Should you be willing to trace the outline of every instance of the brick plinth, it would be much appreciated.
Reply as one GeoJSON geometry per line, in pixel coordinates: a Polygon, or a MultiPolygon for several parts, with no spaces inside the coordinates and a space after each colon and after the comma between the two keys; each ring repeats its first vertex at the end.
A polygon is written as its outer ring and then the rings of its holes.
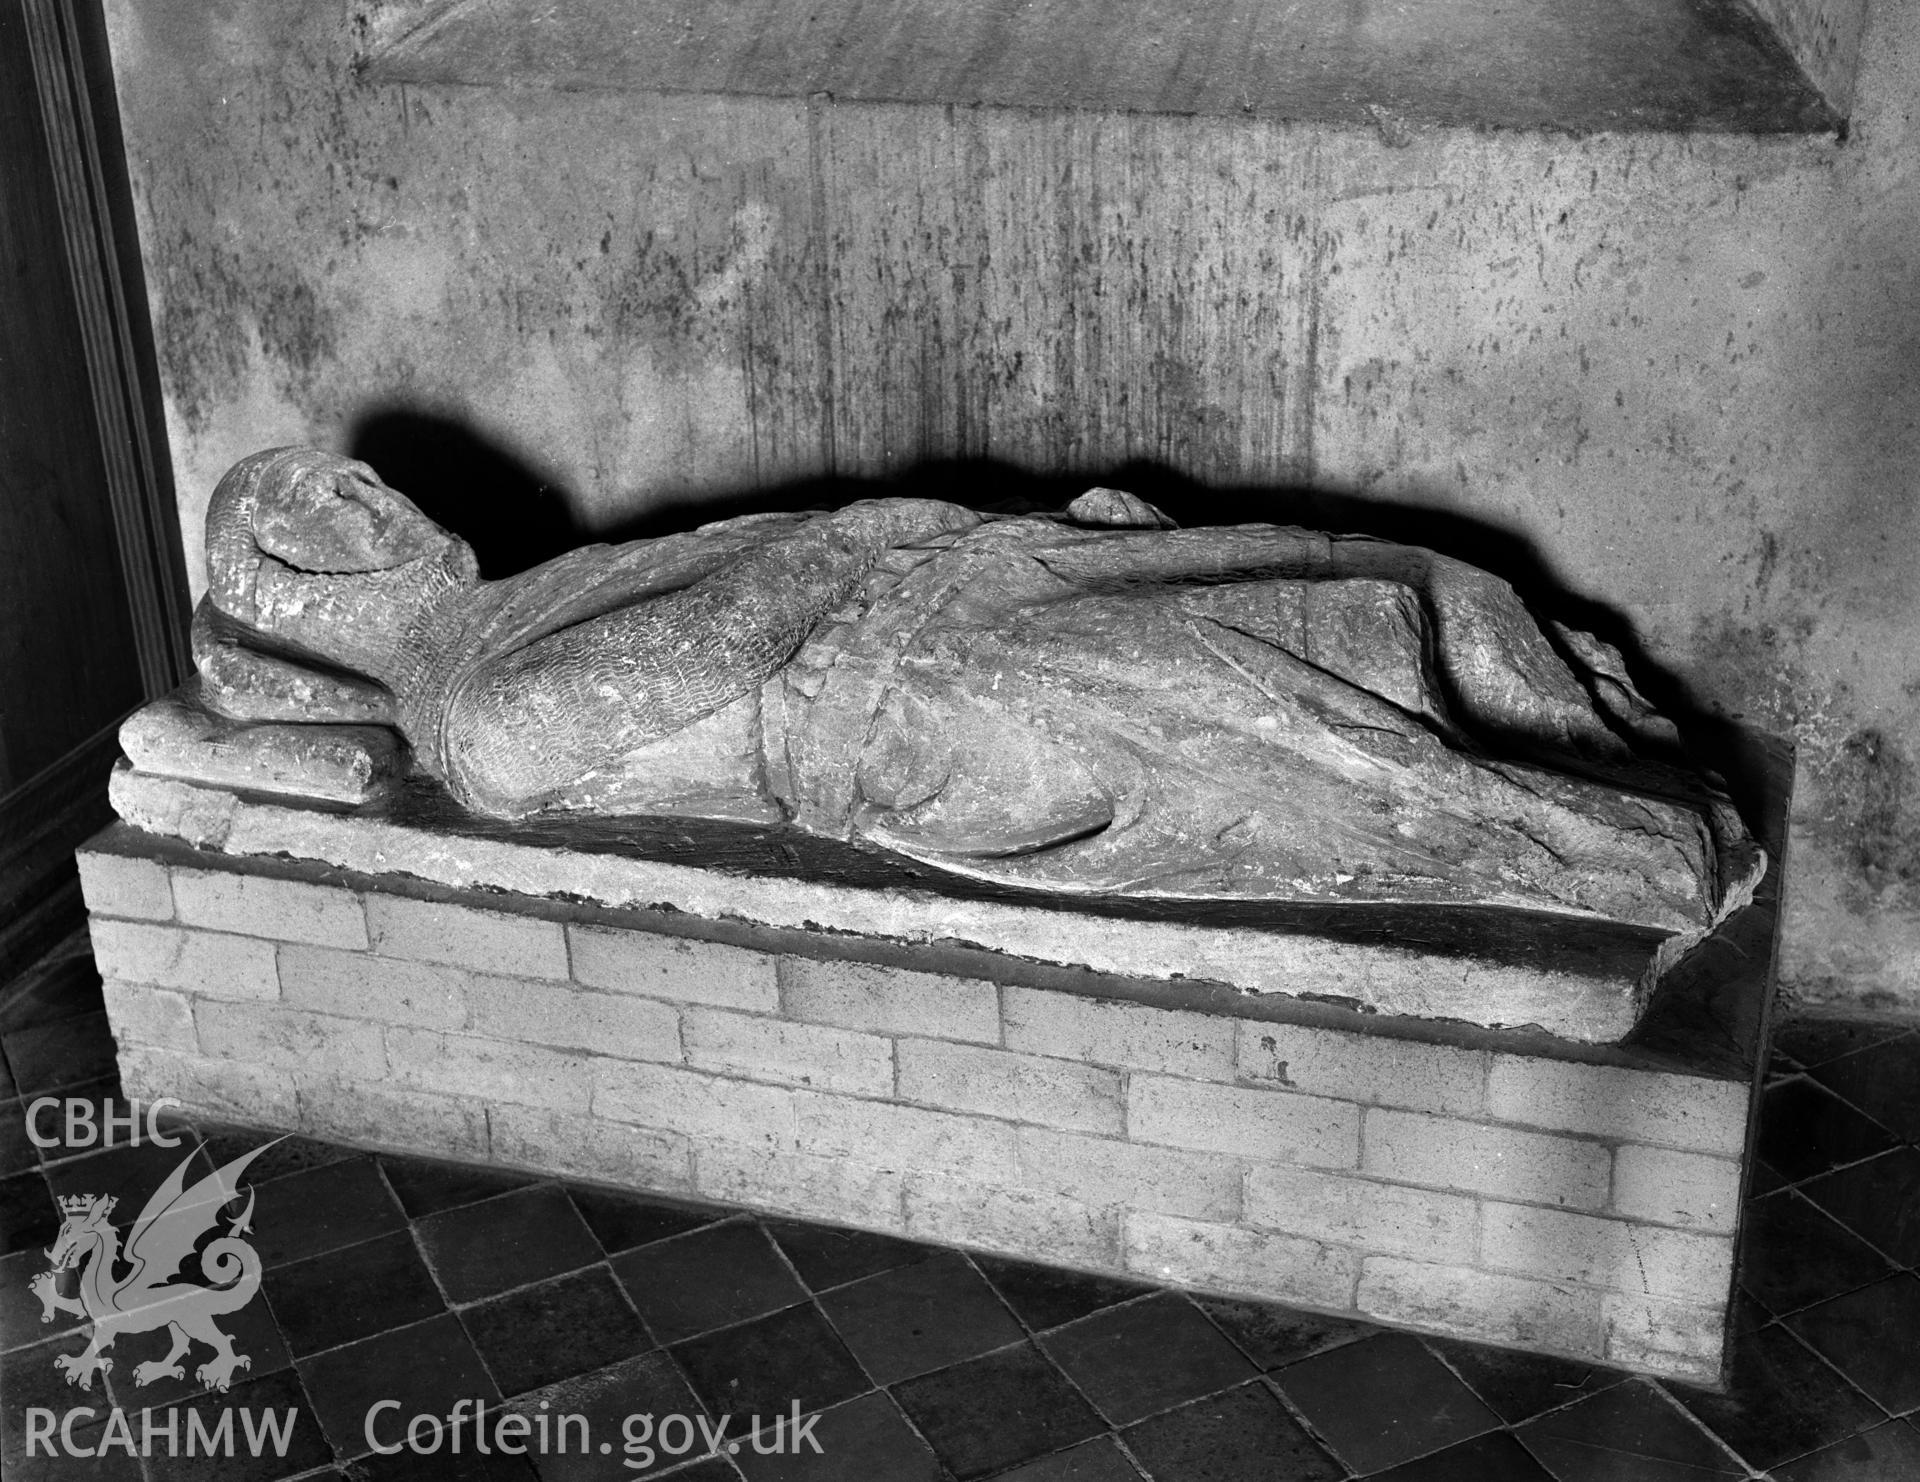
{"type": "Polygon", "coordinates": [[[1105,979],[1077,987],[958,974],[933,953],[854,962],[836,937],[768,939],[641,911],[621,912],[193,850],[117,825],[80,858],[127,1093],[362,1145],[553,1172],[1284,1303],[1698,1380],[1718,1377],[1751,1098],[1746,1081],[1539,1053],[1538,1038],[1431,1036],[1279,1021],[1216,998],[1197,1008],[1109,997],[1105,979]]]}

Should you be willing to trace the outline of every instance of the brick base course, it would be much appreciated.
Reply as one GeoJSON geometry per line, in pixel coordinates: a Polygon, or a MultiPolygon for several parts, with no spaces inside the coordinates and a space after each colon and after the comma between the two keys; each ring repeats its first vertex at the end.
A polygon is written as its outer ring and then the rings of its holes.
{"type": "Polygon", "coordinates": [[[1750,1097],[1741,1082],[1172,1008],[863,962],[770,951],[658,931],[646,912],[572,920],[551,902],[448,891],[181,850],[117,825],[80,858],[126,1093],[350,1143],[545,1171],[1294,1305],[1697,1380],[1719,1376],[1750,1097]]]}

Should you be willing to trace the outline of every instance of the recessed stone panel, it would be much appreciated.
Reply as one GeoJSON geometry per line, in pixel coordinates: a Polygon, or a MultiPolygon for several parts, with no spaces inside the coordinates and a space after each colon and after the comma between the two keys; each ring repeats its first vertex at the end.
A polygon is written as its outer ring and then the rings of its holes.
{"type": "Polygon", "coordinates": [[[1341,4],[1247,6],[1220,0],[1103,0],[1099,5],[1034,5],[1017,0],[906,0],[888,7],[884,25],[854,0],[717,8],[690,0],[569,0],[532,8],[507,0],[474,0],[437,9],[410,31],[406,7],[385,28],[398,36],[375,48],[368,71],[375,80],[760,95],[883,103],[901,102],[1366,121],[1379,113],[1386,131],[1407,121],[1510,127],[1813,130],[1834,117],[1794,60],[1802,51],[1829,85],[1846,75],[1852,54],[1818,33],[1819,22],[1858,34],[1857,6],[1769,0],[1768,18],[1792,23],[1787,42],[1731,0],[1671,0],[1628,6],[1585,0],[1513,4],[1466,0],[1381,11],[1341,4]]]}

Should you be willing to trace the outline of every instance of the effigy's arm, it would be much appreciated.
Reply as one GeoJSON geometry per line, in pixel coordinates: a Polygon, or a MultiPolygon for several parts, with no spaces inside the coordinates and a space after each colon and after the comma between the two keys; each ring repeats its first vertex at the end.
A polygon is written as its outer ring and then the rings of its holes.
{"type": "Polygon", "coordinates": [[[257,647],[249,630],[220,611],[209,596],[201,598],[191,621],[191,649],[199,678],[198,699],[210,712],[232,721],[393,726],[395,719],[393,696],[374,680],[324,669],[257,647]]]}
{"type": "Polygon", "coordinates": [[[864,502],[811,520],[757,546],[690,586],[575,625],[479,666],[457,683],[445,707],[439,746],[449,786],[466,806],[494,816],[518,816],[537,809],[545,799],[646,744],[673,733],[758,687],[775,673],[823,616],[848,599],[885,551],[976,525],[980,515],[940,501],[891,499],[864,502]]]}
{"type": "Polygon", "coordinates": [[[347,803],[363,803],[379,795],[403,767],[391,692],[376,682],[257,646],[258,636],[202,598],[192,621],[192,647],[198,675],[188,685],[135,711],[120,727],[120,743],[133,770],[190,782],[347,803]]]}
{"type": "Polygon", "coordinates": [[[1395,581],[1418,593],[1437,641],[1434,659],[1451,717],[1499,748],[1606,765],[1634,762],[1639,748],[1669,749],[1673,735],[1632,688],[1619,655],[1589,636],[1556,626],[1551,637],[1507,582],[1488,572],[1434,551],[1364,536],[1339,536],[1285,526],[1245,525],[1182,530],[1087,534],[1035,554],[1044,566],[1075,590],[1112,591],[1158,584],[1222,584],[1269,579],[1395,581]]]}

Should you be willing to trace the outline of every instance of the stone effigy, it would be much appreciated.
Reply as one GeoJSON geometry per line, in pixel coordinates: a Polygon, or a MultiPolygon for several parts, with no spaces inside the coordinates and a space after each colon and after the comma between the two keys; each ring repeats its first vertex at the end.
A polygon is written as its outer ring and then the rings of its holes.
{"type": "Polygon", "coordinates": [[[276,449],[245,459],[219,484],[208,513],[208,593],[194,621],[200,708],[176,700],[130,721],[125,745],[140,769],[352,800],[397,759],[392,734],[463,808],[484,816],[667,814],[790,825],[979,879],[1073,896],[1503,905],[1584,916],[1696,937],[1751,887],[1756,853],[1728,804],[1703,781],[1670,764],[1672,730],[1633,689],[1615,653],[1582,634],[1541,627],[1502,581],[1426,549],[1267,525],[1181,530],[1131,495],[1096,489],[1055,517],[993,517],[930,499],[873,499],[830,513],[745,516],[653,541],[585,548],[503,581],[481,581],[472,551],[360,465],[313,449],[276,449]]]}
{"type": "MultiPolygon", "coordinates": [[[[121,817],[79,860],[125,1089],[196,1113],[404,1152],[601,1181],[1708,1381],[1719,1373],[1778,911],[1759,848],[1600,644],[1536,622],[1499,580],[1425,550],[1270,526],[1179,531],[1136,498],[1096,489],[1053,517],[996,517],[908,498],[726,521],[655,541],[587,548],[503,581],[480,580],[472,553],[357,463],[280,449],[236,466],[210,505],[208,595],[195,619],[196,681],[128,720],[109,793],[121,817]]],[[[1769,752],[1780,787],[1762,822],[1780,837],[1791,760],[1769,752]]]]}

